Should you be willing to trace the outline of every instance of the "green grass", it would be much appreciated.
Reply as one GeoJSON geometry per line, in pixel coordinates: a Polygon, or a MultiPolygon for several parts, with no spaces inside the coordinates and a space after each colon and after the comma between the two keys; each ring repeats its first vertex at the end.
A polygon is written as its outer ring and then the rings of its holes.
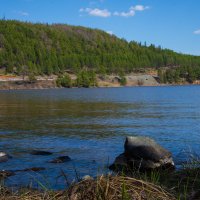
{"type": "Polygon", "coordinates": [[[0,187],[0,200],[55,200],[61,200],[63,199],[76,200],[133,200],[131,199],[139,200],[185,200],[189,199],[189,197],[200,189],[200,161],[197,159],[188,162],[182,166],[182,169],[175,171],[159,171],[157,170],[149,172],[142,173],[137,170],[132,171],[132,174],[128,173],[128,177],[124,171],[122,173],[115,175],[99,176],[95,179],[81,181],[76,169],[77,183],[70,184],[68,180],[67,176],[63,170],[61,174],[64,178],[66,182],[66,190],[60,191],[54,191],[50,189],[50,188],[39,182],[37,183],[41,190],[36,190],[28,188],[16,190],[8,189],[4,186],[3,182],[1,182],[0,187]]]}

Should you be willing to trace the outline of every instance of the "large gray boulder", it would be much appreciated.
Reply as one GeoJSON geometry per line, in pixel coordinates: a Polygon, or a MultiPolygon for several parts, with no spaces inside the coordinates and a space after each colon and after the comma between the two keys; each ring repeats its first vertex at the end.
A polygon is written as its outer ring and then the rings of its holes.
{"type": "Polygon", "coordinates": [[[113,165],[110,166],[110,169],[113,170],[129,169],[133,170],[134,169],[143,171],[157,169],[173,169],[174,167],[174,163],[172,158],[172,154],[167,150],[162,147],[158,144],[152,139],[147,137],[138,137],[130,136],[132,137],[127,137],[125,142],[124,149],[124,153],[119,155],[115,160],[113,164],[113,165]]]}

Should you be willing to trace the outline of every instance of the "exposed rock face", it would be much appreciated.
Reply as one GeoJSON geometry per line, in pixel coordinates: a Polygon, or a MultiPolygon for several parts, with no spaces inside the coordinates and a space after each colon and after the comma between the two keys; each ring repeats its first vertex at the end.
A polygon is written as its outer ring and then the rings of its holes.
{"type": "Polygon", "coordinates": [[[11,156],[4,152],[0,152],[0,164],[2,162],[6,162],[11,158],[13,158],[11,156]]]}
{"type": "Polygon", "coordinates": [[[119,155],[115,160],[113,165],[109,166],[111,170],[134,169],[143,171],[155,169],[174,169],[174,164],[171,153],[167,150],[162,147],[153,140],[149,138],[145,137],[127,137],[126,140],[124,147],[125,150],[123,154],[119,155]]]}
{"type": "Polygon", "coordinates": [[[0,89],[2,90],[19,89],[41,89],[56,88],[56,81],[52,80],[41,80],[41,81],[39,80],[33,83],[21,81],[4,81],[0,80],[0,89]]]}
{"type": "Polygon", "coordinates": [[[61,156],[49,162],[52,163],[64,163],[72,160],[71,159],[69,156],[61,156]]]}

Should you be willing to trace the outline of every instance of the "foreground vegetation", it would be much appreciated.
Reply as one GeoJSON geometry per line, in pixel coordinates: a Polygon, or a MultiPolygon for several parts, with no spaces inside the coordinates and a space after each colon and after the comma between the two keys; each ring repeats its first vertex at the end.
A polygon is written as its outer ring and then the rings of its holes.
{"type": "Polygon", "coordinates": [[[200,199],[200,174],[199,161],[192,161],[184,166],[182,170],[174,171],[154,171],[142,173],[137,170],[125,175],[124,172],[117,175],[100,176],[95,179],[90,177],[81,181],[79,179],[77,183],[72,183],[67,190],[59,191],[53,191],[46,189],[43,185],[43,191],[29,188],[25,188],[18,190],[14,190],[8,189],[3,186],[0,186],[0,200],[65,200],[63,199],[70,200],[196,200],[200,199]]]}
{"type": "Polygon", "coordinates": [[[121,176],[100,176],[96,180],[90,179],[82,181],[77,184],[71,186],[68,190],[60,192],[47,191],[43,192],[36,191],[32,190],[24,189],[17,192],[11,192],[5,189],[6,188],[1,188],[1,195],[0,199],[5,200],[9,199],[11,200],[32,199],[41,200],[39,199],[56,200],[61,200],[65,199],[72,200],[101,200],[99,199],[106,200],[134,200],[132,199],[139,200],[175,200],[174,196],[159,186],[156,186],[155,184],[132,178],[121,176]]]}
{"type": "MultiPolygon", "coordinates": [[[[100,30],[72,26],[59,24],[36,24],[7,20],[0,20],[0,72],[9,73],[20,75],[27,75],[33,80],[35,75],[47,75],[56,74],[60,75],[69,70],[76,74],[81,79],[80,71],[91,71],[95,74],[102,74],[102,75],[114,73],[123,75],[132,72],[144,72],[146,68],[160,69],[159,74],[161,82],[166,83],[180,82],[183,78],[190,82],[200,78],[200,56],[185,55],[178,53],[152,45],[148,46],[133,41],[129,42],[123,39],[120,39],[113,35],[110,35],[100,30]]],[[[81,81],[76,84],[82,85],[81,81]]],[[[92,86],[95,83],[91,81],[92,86]]]]}

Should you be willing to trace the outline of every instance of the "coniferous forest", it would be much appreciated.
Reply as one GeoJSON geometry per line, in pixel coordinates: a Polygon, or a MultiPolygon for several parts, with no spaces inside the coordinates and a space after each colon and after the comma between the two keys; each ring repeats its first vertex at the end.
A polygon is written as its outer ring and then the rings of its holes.
{"type": "Polygon", "coordinates": [[[0,68],[5,70],[5,73],[11,73],[21,75],[26,72],[35,75],[48,75],[55,74],[59,75],[68,70],[77,74],[83,70],[88,70],[100,74],[124,74],[132,72],[141,72],[148,68],[153,68],[157,70],[161,82],[166,83],[171,83],[178,82],[183,78],[189,82],[200,79],[200,56],[195,56],[182,54],[153,45],[148,46],[134,41],[127,42],[125,39],[120,39],[103,31],[94,29],[58,24],[35,24],[9,20],[0,20],[0,68]]]}

